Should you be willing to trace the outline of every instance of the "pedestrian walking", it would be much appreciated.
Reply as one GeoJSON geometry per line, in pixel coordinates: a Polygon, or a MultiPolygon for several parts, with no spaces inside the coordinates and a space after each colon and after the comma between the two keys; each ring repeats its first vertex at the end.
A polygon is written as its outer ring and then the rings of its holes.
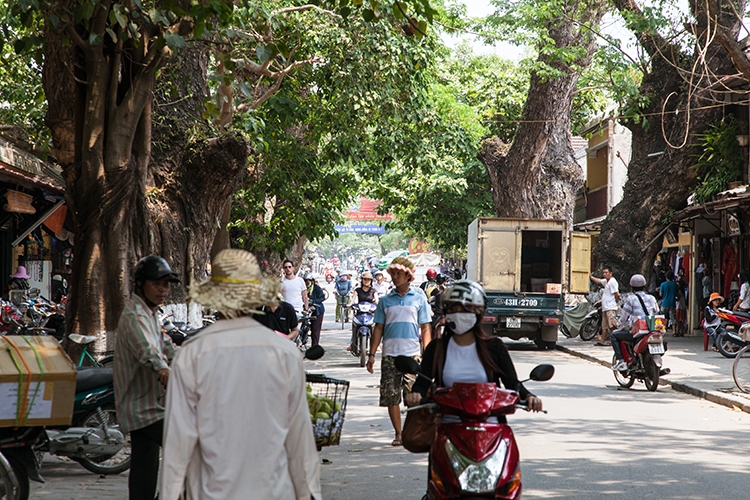
{"type": "Polygon", "coordinates": [[[309,300],[312,302],[311,308],[315,319],[311,321],[310,325],[311,339],[311,346],[315,346],[319,344],[325,309],[324,303],[326,299],[325,293],[321,287],[315,283],[315,278],[311,273],[307,273],[304,277],[307,287],[309,300]]]}
{"type": "Polygon", "coordinates": [[[168,387],[160,500],[178,500],[185,490],[191,500],[320,500],[319,462],[308,409],[302,356],[296,346],[254,320],[250,315],[262,307],[274,305],[279,288],[278,280],[264,278],[253,254],[237,249],[221,251],[214,259],[212,278],[190,288],[190,299],[220,312],[221,319],[182,345],[174,360],[168,387]]]}
{"type": "Polygon", "coordinates": [[[307,288],[304,281],[301,277],[296,276],[295,269],[295,265],[291,260],[287,259],[282,262],[283,271],[282,286],[281,292],[285,301],[292,305],[295,310],[299,312],[308,310],[308,301],[307,288]]]}
{"type": "Polygon", "coordinates": [[[118,323],[114,354],[113,370],[116,410],[121,431],[126,435],[130,433],[132,463],[128,480],[129,500],[153,500],[156,493],[159,465],[159,453],[163,438],[164,400],[165,390],[170,374],[169,362],[174,354],[174,346],[169,338],[162,333],[161,325],[157,312],[168,296],[170,283],[179,282],[177,276],[163,258],[154,255],[145,257],[138,262],[134,271],[134,291],[126,302],[118,323]]]}
{"type": "Polygon", "coordinates": [[[402,446],[402,434],[400,408],[401,400],[410,392],[415,379],[414,375],[405,375],[395,368],[395,358],[402,355],[411,357],[421,363],[420,333],[425,348],[430,342],[430,310],[426,297],[422,291],[415,287],[410,286],[415,277],[413,263],[405,257],[395,257],[386,270],[392,278],[394,290],[380,300],[376,309],[374,320],[375,324],[366,367],[369,373],[374,373],[375,354],[382,339],[383,343],[381,358],[380,398],[379,405],[388,409],[388,413],[396,436],[391,444],[395,446],[402,446]]]}

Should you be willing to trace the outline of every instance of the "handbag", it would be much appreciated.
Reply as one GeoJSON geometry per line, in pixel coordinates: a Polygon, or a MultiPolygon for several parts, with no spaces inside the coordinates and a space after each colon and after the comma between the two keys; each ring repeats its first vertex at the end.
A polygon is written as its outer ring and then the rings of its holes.
{"type": "Polygon", "coordinates": [[[435,437],[440,419],[439,415],[433,413],[430,408],[422,408],[407,412],[402,432],[402,444],[404,448],[413,453],[421,453],[428,452],[435,437]]]}
{"type": "MultiPolygon", "coordinates": [[[[420,453],[429,452],[432,443],[435,437],[441,418],[439,414],[435,413],[429,408],[421,408],[416,410],[408,411],[402,430],[402,444],[404,448],[413,453],[420,453]]],[[[442,339],[436,339],[436,347],[433,360],[438,361],[433,363],[433,379],[435,379],[436,372],[442,374],[442,365],[444,360],[442,353],[443,344],[442,339]]]]}

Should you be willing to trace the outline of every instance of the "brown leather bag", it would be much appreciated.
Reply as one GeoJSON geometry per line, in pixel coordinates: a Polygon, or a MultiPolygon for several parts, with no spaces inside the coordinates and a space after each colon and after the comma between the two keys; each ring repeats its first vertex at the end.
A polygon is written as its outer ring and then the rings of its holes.
{"type": "Polygon", "coordinates": [[[422,408],[416,410],[407,412],[406,418],[402,432],[402,443],[404,448],[413,453],[421,453],[428,452],[435,437],[440,417],[432,412],[429,408],[422,408]]]}
{"type": "MultiPolygon", "coordinates": [[[[428,408],[423,408],[411,411],[408,411],[402,431],[402,443],[404,448],[413,453],[420,453],[429,452],[432,443],[435,437],[437,431],[437,427],[440,422],[441,416],[433,412],[428,408]]],[[[438,379],[442,379],[442,366],[444,361],[442,349],[443,345],[442,339],[436,339],[437,344],[434,352],[432,376],[434,381],[438,374],[438,379]]]]}

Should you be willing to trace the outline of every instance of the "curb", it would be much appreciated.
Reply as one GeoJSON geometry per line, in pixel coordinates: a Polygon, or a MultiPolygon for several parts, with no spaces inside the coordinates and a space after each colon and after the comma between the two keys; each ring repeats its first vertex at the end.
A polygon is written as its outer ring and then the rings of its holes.
{"type": "MultiPolygon", "coordinates": [[[[665,384],[671,386],[673,390],[684,393],[733,409],[740,410],[750,414],[750,401],[746,401],[717,391],[708,391],[691,386],[682,382],[671,381],[670,378],[660,377],[660,385],[665,384]]],[[[582,353],[557,344],[556,349],[565,353],[602,365],[611,370],[610,362],[602,360],[594,356],[582,353]]]]}

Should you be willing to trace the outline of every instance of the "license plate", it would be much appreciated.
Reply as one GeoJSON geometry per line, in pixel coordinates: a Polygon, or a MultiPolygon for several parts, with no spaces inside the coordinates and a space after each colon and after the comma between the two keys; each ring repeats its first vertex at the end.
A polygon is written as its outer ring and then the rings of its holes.
{"type": "Polygon", "coordinates": [[[664,354],[665,352],[663,344],[649,344],[649,350],[650,354],[664,354]]]}
{"type": "Polygon", "coordinates": [[[509,328],[521,328],[521,318],[514,317],[510,317],[506,319],[506,327],[509,328]]]}

